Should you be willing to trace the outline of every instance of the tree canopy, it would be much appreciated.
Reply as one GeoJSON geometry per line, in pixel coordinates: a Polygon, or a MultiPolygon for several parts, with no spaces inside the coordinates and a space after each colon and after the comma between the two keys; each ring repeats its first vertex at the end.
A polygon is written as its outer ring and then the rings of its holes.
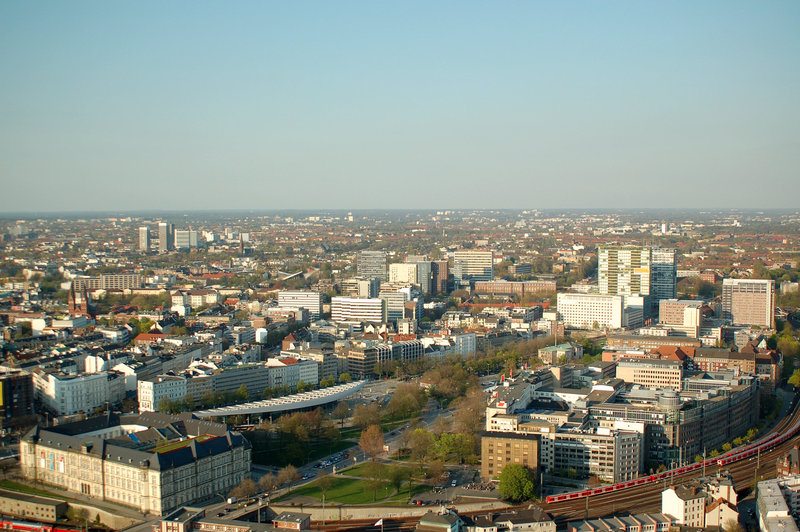
{"type": "Polygon", "coordinates": [[[531,471],[527,468],[518,464],[509,464],[505,466],[500,475],[498,488],[502,496],[507,499],[517,502],[528,500],[534,497],[536,488],[535,480],[531,471]]]}

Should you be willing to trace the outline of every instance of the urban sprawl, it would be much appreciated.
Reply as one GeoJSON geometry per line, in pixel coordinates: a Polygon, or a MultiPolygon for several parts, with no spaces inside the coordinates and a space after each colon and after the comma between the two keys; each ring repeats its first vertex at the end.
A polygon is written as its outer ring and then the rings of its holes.
{"type": "Polygon", "coordinates": [[[800,213],[788,211],[398,211],[360,211],[110,215],[88,214],[0,220],[0,409],[2,428],[0,511],[6,518],[45,524],[42,531],[87,527],[174,532],[243,532],[281,529],[487,531],[796,530],[800,501],[800,450],[795,443],[795,387],[800,386],[800,213]]]}

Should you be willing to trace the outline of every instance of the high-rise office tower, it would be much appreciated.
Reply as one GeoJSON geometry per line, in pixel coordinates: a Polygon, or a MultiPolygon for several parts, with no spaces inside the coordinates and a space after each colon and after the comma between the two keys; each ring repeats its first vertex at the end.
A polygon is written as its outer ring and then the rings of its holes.
{"type": "Polygon", "coordinates": [[[677,265],[676,252],[674,249],[652,248],[651,253],[651,279],[650,286],[651,294],[656,300],[676,298],[677,292],[677,265]]]}
{"type": "Polygon", "coordinates": [[[645,295],[651,295],[650,283],[651,275],[651,251],[649,247],[637,246],[600,246],[598,253],[598,285],[599,293],[605,295],[630,295],[634,294],[645,295]]]}
{"type": "Polygon", "coordinates": [[[388,281],[387,254],[383,251],[365,251],[358,252],[357,259],[357,274],[359,277],[374,278],[378,278],[384,281],[388,281]]]}
{"type": "Polygon", "coordinates": [[[409,260],[409,264],[413,264],[416,266],[417,278],[416,282],[420,287],[423,294],[431,294],[432,268],[432,263],[429,261],[416,261],[412,263],[409,260]]]}
{"type": "Polygon", "coordinates": [[[440,261],[435,261],[431,263],[432,267],[432,293],[446,293],[449,274],[449,263],[445,260],[440,261]]]}
{"type": "Polygon", "coordinates": [[[493,255],[492,251],[456,251],[454,254],[454,276],[457,281],[488,281],[493,280],[494,276],[493,267],[493,255]]]}
{"type": "Polygon", "coordinates": [[[174,230],[174,248],[179,249],[194,248],[198,247],[198,232],[194,230],[174,230]]]}
{"type": "Polygon", "coordinates": [[[173,239],[174,233],[173,224],[165,222],[160,222],[158,227],[159,235],[159,252],[166,252],[174,249],[173,239]]]}
{"type": "Polygon", "coordinates": [[[775,282],[771,280],[739,279],[724,279],[722,293],[722,317],[731,321],[732,325],[755,325],[763,327],[774,327],[775,289],[775,282]]]}
{"type": "Polygon", "coordinates": [[[139,250],[145,252],[149,251],[150,247],[150,241],[149,228],[146,226],[142,226],[138,228],[139,240],[139,250]]]}

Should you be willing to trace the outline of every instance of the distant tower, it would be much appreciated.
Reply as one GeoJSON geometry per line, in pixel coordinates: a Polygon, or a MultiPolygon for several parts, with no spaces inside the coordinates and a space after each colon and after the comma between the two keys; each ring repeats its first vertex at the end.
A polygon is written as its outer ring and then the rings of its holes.
{"type": "Polygon", "coordinates": [[[150,241],[149,228],[146,226],[140,226],[138,232],[139,230],[139,250],[145,252],[149,251],[150,247],[150,241]]]}
{"type": "Polygon", "coordinates": [[[239,251],[240,255],[244,255],[244,241],[242,236],[240,233],[239,242],[239,251]]]}
{"type": "Polygon", "coordinates": [[[174,233],[174,229],[172,224],[165,222],[160,222],[158,227],[159,235],[159,252],[166,252],[174,249],[173,239],[174,233]]]}
{"type": "Polygon", "coordinates": [[[378,278],[385,282],[388,280],[387,254],[383,251],[368,251],[359,251],[357,257],[357,273],[359,277],[374,278],[378,278]]]}

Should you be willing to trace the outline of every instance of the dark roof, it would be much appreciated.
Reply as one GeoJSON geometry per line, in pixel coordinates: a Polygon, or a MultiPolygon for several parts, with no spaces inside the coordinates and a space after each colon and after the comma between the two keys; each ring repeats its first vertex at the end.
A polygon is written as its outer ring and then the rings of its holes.
{"type": "Polygon", "coordinates": [[[131,464],[158,470],[181,466],[207,456],[217,455],[236,447],[250,448],[250,443],[241,434],[227,431],[226,425],[194,419],[190,416],[149,415],[138,416],[127,416],[123,417],[112,415],[48,428],[36,426],[23,437],[27,441],[33,441],[40,445],[56,449],[71,450],[102,457],[107,460],[131,464]],[[106,440],[95,436],[82,436],[87,433],[121,424],[136,424],[150,426],[147,430],[106,440]],[[211,436],[204,440],[192,439],[184,445],[165,452],[159,452],[156,443],[163,441],[172,441],[182,438],[193,438],[202,435],[211,436]],[[183,422],[180,417],[188,420],[183,422]]]}

